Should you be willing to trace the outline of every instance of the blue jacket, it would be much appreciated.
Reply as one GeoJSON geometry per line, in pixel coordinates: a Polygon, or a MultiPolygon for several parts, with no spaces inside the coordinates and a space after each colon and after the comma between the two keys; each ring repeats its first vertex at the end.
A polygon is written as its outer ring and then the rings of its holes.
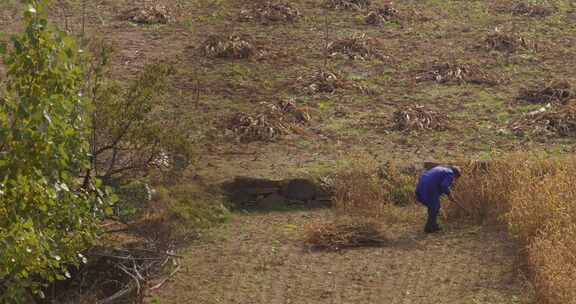
{"type": "Polygon", "coordinates": [[[425,172],[420,178],[416,190],[420,200],[424,203],[433,203],[438,202],[441,195],[443,194],[450,195],[450,187],[453,182],[455,174],[450,168],[439,166],[437,166],[425,172]]]}

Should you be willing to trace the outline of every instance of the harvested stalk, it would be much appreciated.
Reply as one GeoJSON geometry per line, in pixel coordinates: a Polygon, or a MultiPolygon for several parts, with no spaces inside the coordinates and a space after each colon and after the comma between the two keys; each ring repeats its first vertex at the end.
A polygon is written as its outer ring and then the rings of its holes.
{"type": "Polygon", "coordinates": [[[295,22],[301,15],[298,9],[294,8],[289,3],[277,2],[279,3],[269,2],[265,2],[250,8],[246,8],[241,10],[239,19],[246,22],[251,21],[256,21],[265,24],[285,22],[295,22]]]}
{"type": "Polygon", "coordinates": [[[445,114],[425,109],[422,105],[395,111],[393,119],[394,125],[393,129],[402,131],[425,130],[443,130],[447,128],[447,118],[445,114]]]}

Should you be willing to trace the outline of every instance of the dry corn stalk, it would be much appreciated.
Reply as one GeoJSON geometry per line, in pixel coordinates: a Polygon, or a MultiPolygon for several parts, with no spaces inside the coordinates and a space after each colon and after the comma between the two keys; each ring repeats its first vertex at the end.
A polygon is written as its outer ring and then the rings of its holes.
{"type": "Polygon", "coordinates": [[[519,135],[530,134],[540,136],[576,137],[576,105],[567,105],[557,110],[551,111],[536,111],[527,115],[512,123],[509,127],[515,134],[519,135]]]}
{"type": "MultiPolygon", "coordinates": [[[[318,70],[308,79],[304,80],[304,89],[308,94],[323,93],[334,93],[338,89],[346,87],[345,82],[337,73],[325,70],[318,70]]],[[[304,77],[300,77],[298,81],[302,81],[304,77]]]]}
{"type": "Polygon", "coordinates": [[[446,128],[446,115],[431,110],[427,110],[422,106],[416,106],[394,112],[393,120],[394,122],[394,129],[403,131],[420,130],[441,130],[446,128]]]}
{"type": "Polygon", "coordinates": [[[554,14],[555,9],[541,4],[537,4],[521,2],[513,4],[511,8],[511,12],[516,15],[526,15],[532,17],[544,17],[554,14]]]}
{"type": "Polygon", "coordinates": [[[399,11],[390,4],[386,4],[385,6],[374,9],[369,11],[369,13],[365,16],[364,20],[366,24],[375,25],[381,25],[387,22],[395,22],[399,21],[400,17],[399,11]]]}
{"type": "Polygon", "coordinates": [[[230,36],[210,36],[204,43],[202,50],[205,56],[213,58],[218,58],[241,59],[251,57],[255,52],[255,47],[246,39],[236,35],[232,35],[230,36]]]}
{"type": "Polygon", "coordinates": [[[165,5],[159,4],[150,4],[144,3],[143,7],[139,7],[131,9],[123,13],[123,19],[133,22],[141,24],[166,24],[174,21],[175,18],[171,15],[169,9],[165,5]]]}
{"type": "Polygon", "coordinates": [[[548,4],[536,3],[528,3],[525,1],[516,1],[511,3],[497,6],[494,8],[498,12],[505,13],[509,13],[515,15],[521,16],[538,17],[545,17],[554,14],[557,10],[556,8],[548,4]]]}
{"type": "Polygon", "coordinates": [[[512,53],[520,50],[533,49],[537,47],[535,43],[519,35],[502,33],[497,28],[493,33],[489,34],[484,40],[484,44],[486,49],[502,52],[512,53]]]}
{"type": "Polygon", "coordinates": [[[266,2],[259,5],[249,9],[245,9],[241,10],[240,15],[240,21],[257,21],[265,24],[279,22],[293,22],[297,20],[301,15],[298,9],[293,7],[287,3],[282,3],[266,2]]]}
{"type": "Polygon", "coordinates": [[[351,218],[344,220],[338,220],[330,222],[324,222],[312,223],[305,228],[306,237],[305,241],[312,247],[317,249],[338,250],[345,248],[382,245],[386,242],[386,238],[383,233],[380,222],[374,220],[363,218],[351,218]]]}
{"type": "Polygon", "coordinates": [[[361,10],[370,6],[371,4],[371,0],[325,0],[324,5],[329,8],[333,9],[346,10],[361,10]]]}
{"type": "Polygon", "coordinates": [[[574,98],[574,94],[572,90],[569,82],[565,81],[560,81],[556,82],[553,82],[549,84],[542,88],[530,89],[522,88],[517,99],[526,101],[532,103],[565,103],[574,98]]]}
{"type": "Polygon", "coordinates": [[[228,122],[227,129],[232,131],[235,135],[238,141],[248,142],[255,141],[273,141],[279,139],[281,136],[292,133],[302,133],[302,126],[306,125],[311,119],[310,115],[305,108],[298,108],[293,101],[281,101],[276,104],[264,103],[265,109],[259,113],[255,114],[250,114],[242,112],[236,113],[228,122]]]}
{"type": "Polygon", "coordinates": [[[367,38],[366,34],[364,33],[362,34],[355,34],[349,37],[338,40],[330,43],[327,47],[328,54],[332,57],[341,56],[356,60],[367,60],[372,58],[383,59],[385,58],[376,48],[370,45],[371,40],[367,38]]]}
{"type": "Polygon", "coordinates": [[[440,83],[462,83],[485,84],[493,85],[499,83],[499,80],[482,70],[479,66],[470,64],[457,64],[443,63],[441,64],[435,64],[431,67],[420,73],[416,78],[417,81],[434,81],[440,83]]]}

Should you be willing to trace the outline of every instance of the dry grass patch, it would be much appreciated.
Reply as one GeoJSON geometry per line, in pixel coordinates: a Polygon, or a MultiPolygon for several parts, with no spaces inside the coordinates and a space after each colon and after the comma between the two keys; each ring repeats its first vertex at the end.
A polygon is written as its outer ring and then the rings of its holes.
{"type": "Polygon", "coordinates": [[[151,3],[143,2],[142,6],[131,9],[124,12],[121,17],[124,20],[140,24],[167,24],[175,21],[175,18],[172,13],[168,7],[162,4],[156,3],[151,3]]]}
{"type": "Polygon", "coordinates": [[[478,162],[471,162],[461,166],[462,176],[455,184],[455,188],[453,192],[458,204],[448,202],[444,211],[448,218],[462,219],[463,218],[483,221],[496,218],[508,209],[511,194],[509,189],[516,187],[517,180],[515,176],[519,173],[512,169],[526,159],[523,155],[516,158],[512,157],[502,160],[491,161],[487,164],[480,166],[478,162]]]}
{"type": "Polygon", "coordinates": [[[305,226],[304,235],[304,240],[307,245],[314,249],[334,250],[335,251],[348,248],[359,247],[363,247],[380,246],[386,243],[387,238],[383,232],[381,221],[374,219],[359,217],[340,217],[333,221],[317,222],[309,224],[305,226]]]}
{"type": "Polygon", "coordinates": [[[448,129],[448,120],[446,115],[439,112],[426,109],[424,106],[416,105],[417,106],[408,107],[395,111],[393,115],[393,130],[406,131],[431,130],[444,130],[448,129]]]}
{"type": "Polygon", "coordinates": [[[264,2],[266,3],[261,3],[251,8],[242,9],[240,13],[240,21],[256,21],[263,24],[295,22],[301,15],[299,10],[295,8],[288,3],[280,2],[264,2]]]}
{"type": "Polygon", "coordinates": [[[509,189],[510,194],[508,202],[509,207],[503,218],[508,222],[511,232],[522,241],[528,244],[532,242],[544,232],[556,232],[556,229],[568,228],[576,218],[576,205],[572,202],[576,195],[576,190],[573,186],[576,181],[573,159],[568,163],[552,159],[543,159],[533,163],[524,164],[525,168],[519,168],[520,173],[516,175],[517,181],[515,187],[509,189]]]}
{"type": "Polygon", "coordinates": [[[304,133],[304,127],[311,119],[310,115],[307,109],[297,107],[293,101],[285,101],[283,100],[275,104],[271,103],[263,103],[265,109],[255,114],[250,114],[243,112],[236,113],[228,119],[226,129],[232,131],[237,141],[243,142],[264,141],[274,141],[279,139],[284,135],[295,133],[301,134],[304,133]]]}
{"type": "Polygon", "coordinates": [[[500,80],[486,72],[478,65],[470,64],[435,63],[424,69],[416,76],[416,80],[421,82],[428,81],[433,81],[439,83],[456,83],[461,84],[466,83],[495,85],[501,82],[500,80]]]}
{"type": "Polygon", "coordinates": [[[331,9],[348,10],[360,10],[368,8],[371,5],[372,1],[370,0],[325,0],[324,2],[324,6],[331,9]]]}
{"type": "Polygon", "coordinates": [[[566,104],[569,100],[573,99],[575,95],[572,89],[571,84],[567,81],[564,80],[560,81],[556,81],[542,87],[536,88],[522,88],[519,93],[517,97],[518,100],[526,101],[532,103],[555,103],[566,104]]]}
{"type": "Polygon", "coordinates": [[[548,231],[536,237],[529,247],[527,252],[528,258],[528,263],[532,266],[533,274],[533,279],[537,291],[538,299],[538,303],[573,303],[576,298],[576,256],[574,252],[576,249],[576,227],[573,222],[563,227],[556,226],[553,231],[548,231]]]}
{"type": "Polygon", "coordinates": [[[364,34],[356,34],[330,43],[327,47],[327,51],[330,57],[342,57],[355,60],[362,60],[377,59],[384,60],[386,57],[377,49],[375,40],[369,38],[364,34]]]}
{"type": "Polygon", "coordinates": [[[558,158],[542,157],[520,153],[516,153],[499,159],[491,161],[485,170],[479,171],[464,170],[462,177],[457,181],[455,192],[459,205],[448,203],[444,208],[448,216],[457,218],[480,219],[488,219],[506,224],[510,232],[523,246],[530,277],[536,289],[539,303],[574,303],[576,286],[576,224],[576,187],[576,159],[572,156],[558,158]]]}
{"type": "Polygon", "coordinates": [[[513,53],[522,50],[527,50],[536,49],[537,47],[536,43],[532,41],[517,34],[512,34],[500,32],[501,31],[497,30],[490,34],[484,39],[483,48],[492,51],[496,51],[506,53],[513,53]]]}
{"type": "Polygon", "coordinates": [[[572,104],[567,105],[553,110],[549,110],[546,108],[530,113],[511,123],[509,127],[514,133],[520,136],[527,135],[550,137],[576,137],[576,105],[572,104]]]}
{"type": "Polygon", "coordinates": [[[574,187],[576,180],[576,159],[571,157],[561,159],[541,161],[531,166],[547,166],[547,170],[532,170],[524,175],[518,189],[513,189],[510,211],[504,216],[512,232],[527,248],[528,264],[530,268],[537,295],[540,303],[573,303],[576,298],[576,259],[574,253],[576,249],[576,203],[576,191],[574,187]]]}
{"type": "Polygon", "coordinates": [[[211,58],[240,59],[248,58],[256,54],[256,47],[250,42],[250,38],[246,36],[231,35],[229,36],[220,36],[215,35],[208,37],[201,47],[201,51],[204,56],[211,58]]]}

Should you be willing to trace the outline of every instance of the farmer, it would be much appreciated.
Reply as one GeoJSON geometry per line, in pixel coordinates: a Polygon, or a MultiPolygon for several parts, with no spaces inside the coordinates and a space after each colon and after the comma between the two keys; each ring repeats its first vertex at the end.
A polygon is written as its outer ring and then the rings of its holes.
{"type": "Polygon", "coordinates": [[[427,233],[432,233],[441,230],[437,223],[437,218],[440,208],[440,196],[445,193],[451,201],[455,202],[450,190],[454,180],[460,177],[460,170],[454,167],[437,166],[427,171],[420,177],[416,190],[416,194],[417,200],[428,208],[428,218],[424,230],[427,233]]]}

